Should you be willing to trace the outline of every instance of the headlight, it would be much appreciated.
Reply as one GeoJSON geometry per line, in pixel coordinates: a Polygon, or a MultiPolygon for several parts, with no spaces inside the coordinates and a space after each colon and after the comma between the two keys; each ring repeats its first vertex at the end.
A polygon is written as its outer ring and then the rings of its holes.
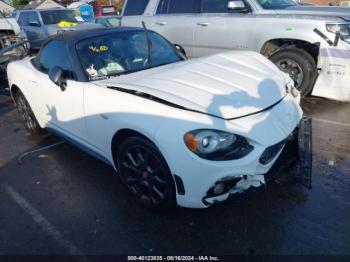
{"type": "Polygon", "coordinates": [[[249,144],[245,138],[241,136],[217,130],[205,129],[200,129],[189,132],[184,135],[184,141],[188,149],[202,158],[210,160],[232,160],[241,158],[247,155],[253,150],[253,146],[249,144]]]}
{"type": "Polygon", "coordinates": [[[344,41],[348,43],[350,43],[350,23],[346,23],[342,24],[327,24],[326,27],[328,31],[335,34],[338,32],[340,33],[340,38],[344,41]]]}

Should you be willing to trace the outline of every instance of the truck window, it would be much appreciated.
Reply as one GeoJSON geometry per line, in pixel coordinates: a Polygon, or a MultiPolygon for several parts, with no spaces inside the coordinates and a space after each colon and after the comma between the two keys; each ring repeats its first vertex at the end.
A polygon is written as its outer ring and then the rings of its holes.
{"type": "Polygon", "coordinates": [[[19,14],[18,24],[22,26],[29,26],[29,23],[32,22],[36,22],[40,23],[39,18],[37,12],[24,12],[19,14]]]}
{"type": "Polygon", "coordinates": [[[159,4],[158,5],[156,14],[173,14],[192,13],[199,13],[200,5],[200,0],[160,0],[159,4]]]}
{"type": "Polygon", "coordinates": [[[228,12],[228,1],[230,0],[202,0],[202,13],[224,13],[228,12]]]}
{"type": "Polygon", "coordinates": [[[169,0],[168,9],[168,14],[173,14],[192,13],[199,13],[199,9],[200,1],[198,0],[169,0]]]}
{"type": "Polygon", "coordinates": [[[160,0],[157,8],[156,14],[167,14],[168,12],[169,4],[169,0],[160,0]]]}
{"type": "Polygon", "coordinates": [[[27,26],[29,23],[29,14],[26,12],[21,13],[23,12],[21,12],[18,19],[18,24],[21,26],[27,26]]]}
{"type": "Polygon", "coordinates": [[[228,2],[231,0],[202,0],[202,4],[201,11],[203,13],[234,13],[241,12],[238,10],[229,10],[228,7],[228,2]]]}
{"type": "Polygon", "coordinates": [[[141,15],[144,13],[144,12],[149,2],[149,0],[128,0],[126,5],[125,7],[124,14],[122,15],[126,16],[141,15]]]}

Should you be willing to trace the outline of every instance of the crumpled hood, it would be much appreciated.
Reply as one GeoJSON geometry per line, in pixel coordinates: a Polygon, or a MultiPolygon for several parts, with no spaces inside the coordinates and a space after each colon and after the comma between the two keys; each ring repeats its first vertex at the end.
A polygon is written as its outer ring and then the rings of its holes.
{"type": "Polygon", "coordinates": [[[1,18],[0,21],[0,30],[10,30],[14,31],[15,34],[20,34],[21,31],[19,26],[14,18],[1,18]]]}
{"type": "Polygon", "coordinates": [[[261,55],[253,52],[236,51],[228,53],[220,54],[208,57],[193,59],[117,77],[112,78],[95,82],[99,85],[117,87],[132,90],[151,95],[171,103],[194,110],[228,119],[236,118],[263,110],[273,105],[282,99],[286,94],[286,74],[282,73],[275,65],[261,55]]]}
{"type": "Polygon", "coordinates": [[[284,9],[278,10],[274,10],[279,14],[291,14],[308,15],[312,16],[339,17],[344,19],[345,20],[350,22],[350,8],[346,7],[339,7],[317,6],[306,6],[298,5],[300,6],[295,6],[284,9]]]}

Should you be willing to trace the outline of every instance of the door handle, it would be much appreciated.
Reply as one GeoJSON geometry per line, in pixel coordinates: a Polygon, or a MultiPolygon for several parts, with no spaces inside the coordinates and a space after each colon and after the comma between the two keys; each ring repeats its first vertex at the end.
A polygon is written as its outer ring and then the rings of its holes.
{"type": "Polygon", "coordinates": [[[29,81],[34,85],[38,85],[38,82],[37,82],[33,80],[29,81]]]}
{"type": "Polygon", "coordinates": [[[167,24],[167,23],[163,21],[161,22],[156,22],[157,25],[163,26],[167,24]]]}
{"type": "Polygon", "coordinates": [[[206,22],[198,22],[197,25],[205,27],[210,25],[210,23],[206,22]]]}

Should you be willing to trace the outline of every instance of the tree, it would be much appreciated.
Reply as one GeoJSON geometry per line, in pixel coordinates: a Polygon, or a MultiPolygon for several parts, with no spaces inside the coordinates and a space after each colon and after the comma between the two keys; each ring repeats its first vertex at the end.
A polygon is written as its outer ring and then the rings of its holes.
{"type": "Polygon", "coordinates": [[[15,9],[20,9],[29,3],[29,1],[27,0],[12,0],[12,4],[15,9]]]}

